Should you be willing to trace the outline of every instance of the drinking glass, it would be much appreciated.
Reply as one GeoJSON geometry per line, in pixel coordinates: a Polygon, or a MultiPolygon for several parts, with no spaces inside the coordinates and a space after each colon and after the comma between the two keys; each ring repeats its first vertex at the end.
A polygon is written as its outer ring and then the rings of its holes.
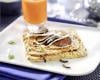
{"type": "Polygon", "coordinates": [[[22,0],[22,9],[23,15],[25,22],[26,23],[28,28],[30,31],[35,29],[35,27],[39,27],[41,25],[45,24],[45,23],[47,19],[47,0],[22,0]]]}

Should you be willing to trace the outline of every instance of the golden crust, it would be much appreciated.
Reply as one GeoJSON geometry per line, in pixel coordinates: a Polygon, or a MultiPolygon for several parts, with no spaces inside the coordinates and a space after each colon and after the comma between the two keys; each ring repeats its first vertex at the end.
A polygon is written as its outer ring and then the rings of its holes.
{"type": "Polygon", "coordinates": [[[73,44],[68,46],[64,48],[58,48],[54,46],[52,46],[52,45],[48,47],[49,46],[39,45],[38,45],[34,43],[36,40],[36,38],[35,37],[31,37],[31,39],[28,35],[27,37],[27,34],[24,34],[23,37],[24,45],[25,43],[26,53],[27,53],[26,56],[30,61],[42,61],[47,60],[48,61],[61,59],[66,58],[68,59],[77,58],[83,57],[87,55],[87,52],[82,42],[78,36],[75,31],[70,32],[73,33],[71,35],[74,43],[73,44]],[[41,50],[42,48],[42,52],[41,50]]]}
{"type": "MultiPolygon", "coordinates": [[[[66,58],[68,59],[77,58],[83,57],[87,55],[86,50],[82,44],[80,44],[80,48],[74,51],[65,52],[59,53],[60,52],[56,53],[49,54],[47,55],[48,54],[38,55],[33,55],[29,53],[28,55],[27,53],[27,58],[32,61],[44,61],[44,57],[46,61],[47,59],[47,61],[56,60],[66,58]]],[[[34,52],[32,53],[36,53],[38,52],[34,52]]]]}

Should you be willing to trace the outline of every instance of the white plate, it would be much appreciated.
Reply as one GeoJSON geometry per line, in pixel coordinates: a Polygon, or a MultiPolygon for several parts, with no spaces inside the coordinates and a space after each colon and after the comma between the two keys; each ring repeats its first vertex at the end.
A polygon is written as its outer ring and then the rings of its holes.
{"type": "Polygon", "coordinates": [[[69,63],[65,64],[71,67],[71,69],[67,69],[63,68],[61,63],[58,61],[53,61],[45,63],[41,62],[42,63],[32,63],[28,61],[25,57],[25,50],[23,46],[23,43],[21,38],[22,34],[25,29],[26,28],[22,17],[19,17],[19,18],[6,28],[6,29],[1,32],[0,37],[0,62],[12,63],[13,64],[24,66],[28,67],[35,68],[42,70],[58,73],[67,75],[71,75],[75,76],[84,75],[88,74],[94,71],[98,65],[100,61],[100,30],[98,30],[94,28],[87,28],[83,26],[77,25],[67,24],[55,22],[48,21],[47,24],[48,26],[49,24],[49,28],[52,29],[56,28],[57,29],[62,29],[66,30],[68,27],[72,27],[76,29],[84,44],[88,51],[88,56],[83,58],[75,59],[71,59],[70,58],[69,63]],[[9,53],[11,53],[15,55],[15,59],[13,60],[9,60],[8,57],[9,53]],[[8,41],[12,40],[16,41],[16,45],[10,45],[9,46],[8,41]]]}

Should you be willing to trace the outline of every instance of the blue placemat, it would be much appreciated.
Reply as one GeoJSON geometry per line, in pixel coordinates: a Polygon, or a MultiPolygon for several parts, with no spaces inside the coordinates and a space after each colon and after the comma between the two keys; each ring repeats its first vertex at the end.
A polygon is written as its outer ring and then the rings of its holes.
{"type": "Polygon", "coordinates": [[[0,76],[1,74],[0,78],[2,78],[0,80],[5,79],[6,80],[6,78],[10,79],[14,79],[15,80],[15,79],[20,80],[62,80],[66,77],[63,75],[62,75],[54,73],[44,71],[40,70],[34,69],[29,68],[16,65],[6,63],[0,62],[0,76]]]}

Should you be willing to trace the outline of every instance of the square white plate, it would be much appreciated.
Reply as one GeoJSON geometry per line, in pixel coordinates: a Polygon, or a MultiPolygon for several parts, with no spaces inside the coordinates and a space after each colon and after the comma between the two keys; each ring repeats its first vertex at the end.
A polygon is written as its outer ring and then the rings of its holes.
{"type": "Polygon", "coordinates": [[[0,62],[4,62],[14,64],[38,69],[52,72],[66,75],[70,75],[74,76],[85,75],[90,73],[94,71],[99,64],[100,60],[100,30],[98,30],[94,28],[87,28],[83,26],[77,25],[68,24],[55,22],[48,21],[47,24],[47,26],[48,24],[50,29],[63,29],[65,30],[70,27],[73,28],[75,28],[83,42],[88,51],[88,56],[83,58],[75,59],[68,59],[69,63],[65,63],[72,68],[68,69],[62,67],[62,63],[58,61],[52,61],[45,63],[44,62],[38,63],[32,63],[27,60],[25,56],[25,51],[22,40],[22,36],[23,32],[26,28],[22,17],[20,17],[16,20],[4,30],[1,32],[0,37],[0,62]],[[8,57],[9,53],[13,54],[15,57],[15,59],[11,60],[8,59],[8,57]],[[12,45],[8,44],[8,40],[9,42],[10,40],[14,40],[16,43],[16,45],[12,45]]]}

